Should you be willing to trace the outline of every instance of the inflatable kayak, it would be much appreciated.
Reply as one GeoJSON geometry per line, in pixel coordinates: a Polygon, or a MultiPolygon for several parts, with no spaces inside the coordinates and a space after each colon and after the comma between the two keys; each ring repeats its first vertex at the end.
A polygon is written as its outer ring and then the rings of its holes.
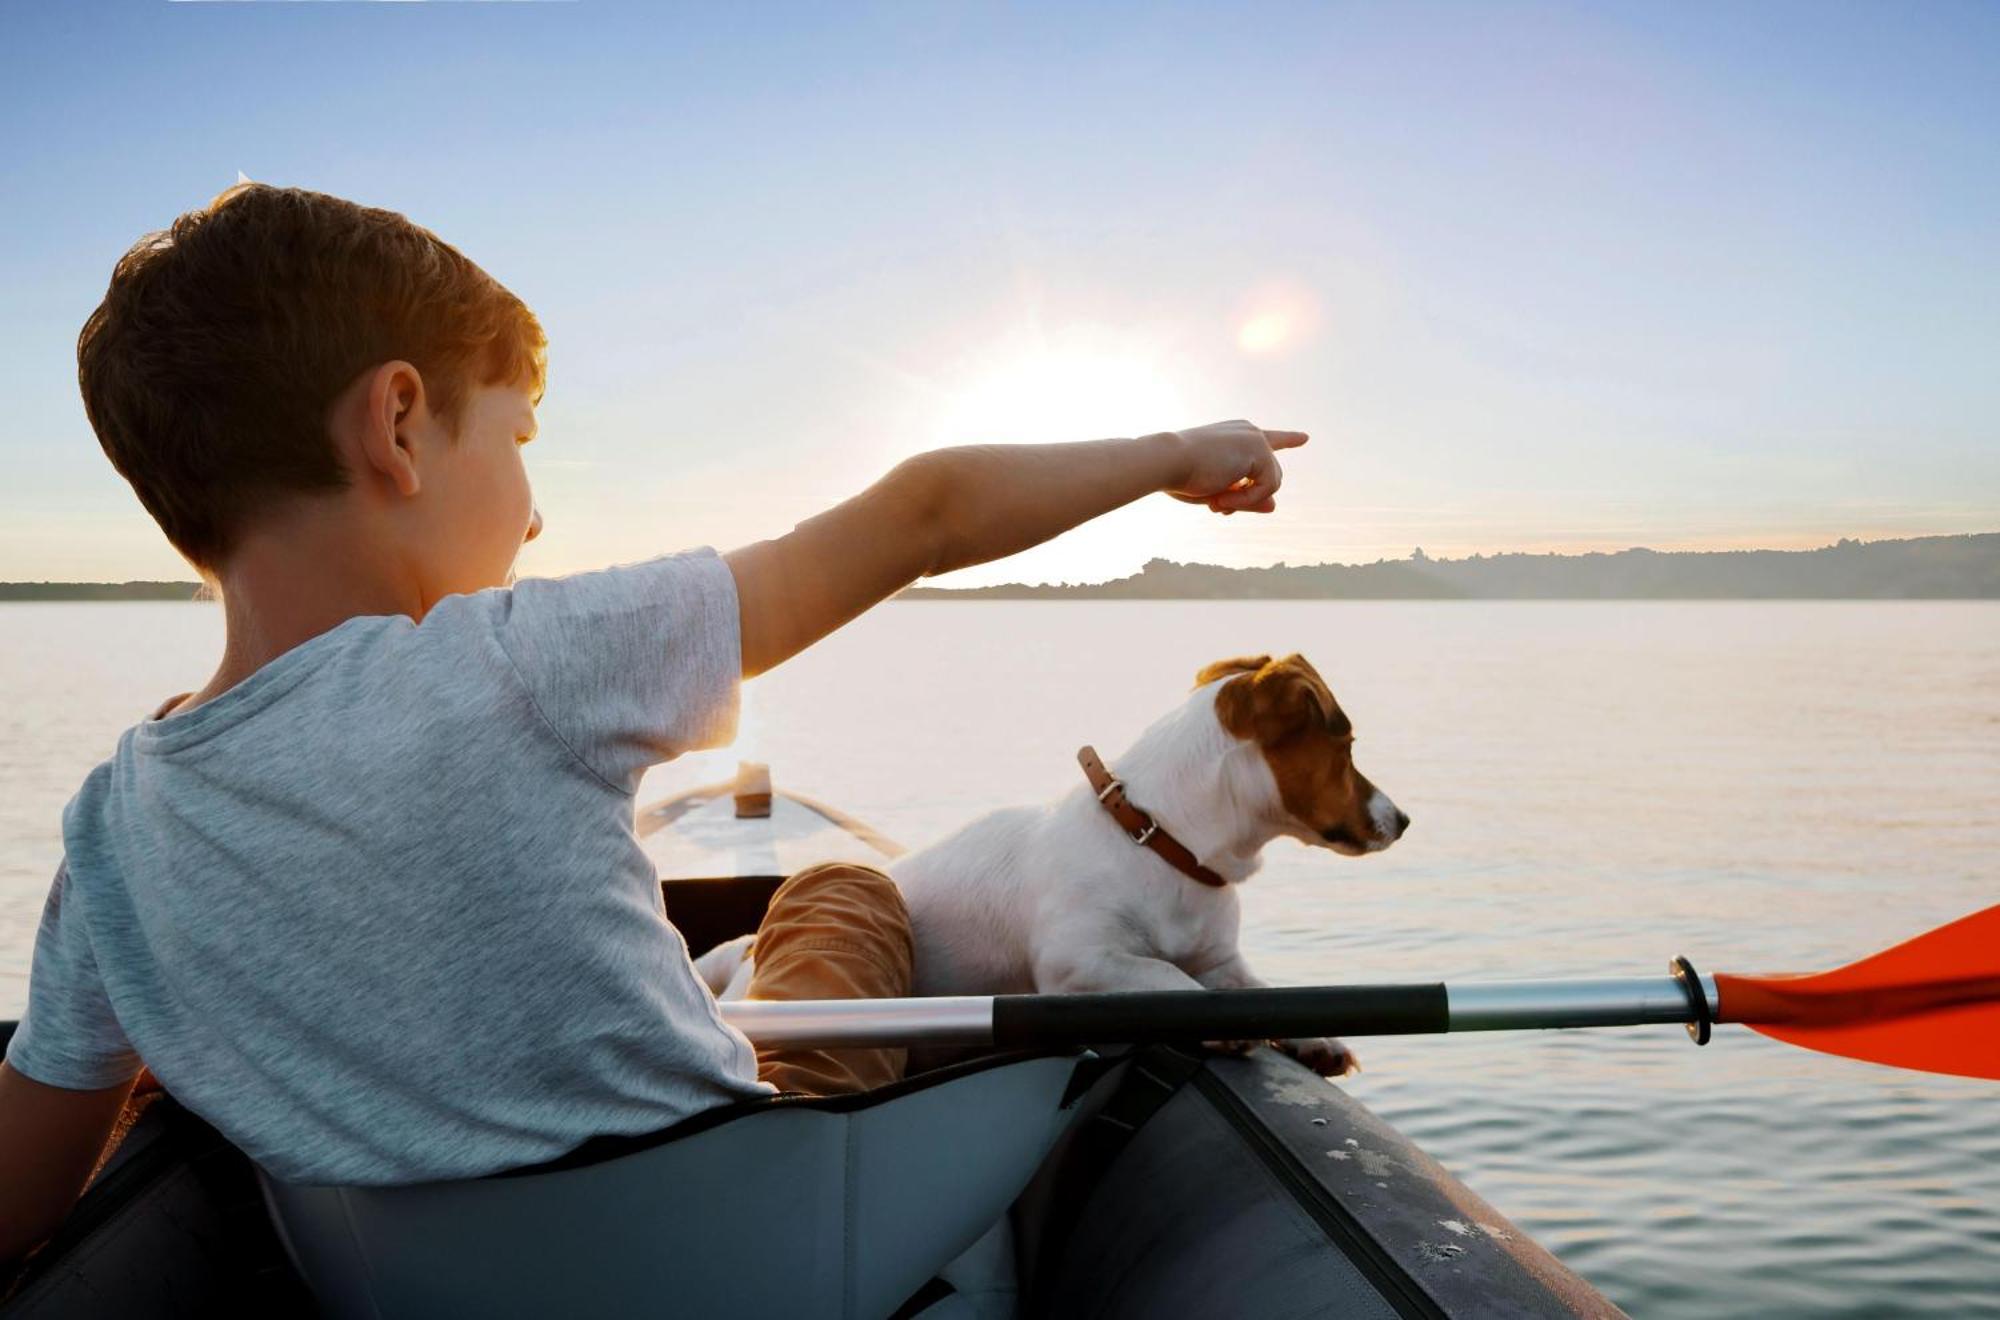
{"type": "MultiPolygon", "coordinates": [[[[58,1234],[15,1281],[0,1316],[332,1315],[381,1317],[446,1315],[956,1317],[1355,1317],[1620,1316],[1610,1303],[1361,1104],[1273,1050],[1226,1059],[1175,1047],[980,1058],[856,1097],[780,1098],[709,1111],[651,1136],[598,1139],[548,1164],[467,1181],[392,1188],[291,1187],[268,1179],[203,1121],[164,1095],[152,1100],[58,1234]]],[[[896,845],[832,807],[773,789],[756,766],[737,778],[641,809],[635,826],[661,871],[668,913],[695,952],[751,931],[782,876],[818,860],[888,861],[896,845]]]]}

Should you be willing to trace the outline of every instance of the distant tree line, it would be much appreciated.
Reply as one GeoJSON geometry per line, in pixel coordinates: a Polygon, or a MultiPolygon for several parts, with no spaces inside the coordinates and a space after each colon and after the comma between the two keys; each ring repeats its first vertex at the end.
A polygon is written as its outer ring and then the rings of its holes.
{"type": "Polygon", "coordinates": [[[39,582],[0,582],[0,601],[64,601],[167,600],[184,601],[196,599],[201,584],[193,582],[132,581],[120,583],[39,582]]]}
{"type": "Polygon", "coordinates": [[[1659,552],[1635,548],[1613,553],[1476,555],[1456,560],[1430,558],[1420,548],[1408,558],[1357,565],[1327,564],[1238,569],[1154,559],[1135,575],[1091,585],[1009,585],[965,589],[913,588],[902,593],[908,599],[2000,599],[2000,533],[1864,542],[1848,539],[1810,551],[1659,552]]]}
{"type": "MultiPolygon", "coordinates": [[[[2000,599],[2000,532],[1866,542],[1850,539],[1810,551],[1658,552],[1646,549],[1574,555],[1514,553],[1451,560],[1431,558],[1418,548],[1407,559],[1360,564],[1279,565],[1245,569],[1153,559],[1136,574],[1102,583],[1071,585],[1008,584],[977,588],[910,588],[904,599],[988,600],[993,599],[2000,599]]],[[[0,601],[113,600],[191,600],[200,598],[200,583],[146,581],[118,583],[0,582],[0,601]]]]}

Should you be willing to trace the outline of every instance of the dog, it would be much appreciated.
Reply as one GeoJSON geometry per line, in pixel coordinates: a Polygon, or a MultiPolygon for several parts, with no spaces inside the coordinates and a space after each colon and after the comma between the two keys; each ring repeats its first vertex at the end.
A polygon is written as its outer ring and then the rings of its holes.
{"type": "MultiPolygon", "coordinates": [[[[1186,701],[1146,730],[1106,771],[1100,762],[1054,803],[998,810],[891,864],[889,871],[909,906],[915,945],[915,993],[921,996],[1245,988],[1263,986],[1238,949],[1240,912],[1235,887],[1259,870],[1263,847],[1281,836],[1350,856],[1379,852],[1401,839],[1411,820],[1353,765],[1353,726],[1312,664],[1296,655],[1229,659],[1202,668],[1186,701]]],[[[751,969],[752,940],[745,936],[696,960],[705,981],[724,999],[742,997],[751,969]]],[[[1272,1042],[1322,1075],[1339,1077],[1359,1067],[1355,1055],[1338,1039],[1308,1038],[1272,1042]]],[[[1211,1042],[1216,1049],[1242,1053],[1259,1042],[1211,1042]]]]}
{"type": "MultiPolygon", "coordinates": [[[[1354,857],[1387,849],[1407,831],[1410,819],[1353,765],[1353,725],[1312,665],[1297,655],[1228,659],[1200,670],[1191,695],[1109,764],[1117,784],[1079,783],[1051,804],[994,811],[888,868],[910,907],[916,946],[916,993],[924,996],[1239,988],[1263,986],[1238,949],[1239,905],[1235,887],[1259,870],[1263,847],[1281,836],[1354,857]],[[1139,811],[1122,822],[1109,810],[1121,798],[1139,811]],[[1182,854],[1167,853],[1165,841],[1181,844],[1182,854]],[[1141,843],[1149,819],[1155,834],[1141,843]]],[[[1273,1042],[1324,1076],[1343,1075],[1357,1066],[1355,1056],[1338,1040],[1313,1038],[1273,1042]]],[[[1244,1051],[1255,1042],[1220,1042],[1216,1047],[1244,1051]]]]}

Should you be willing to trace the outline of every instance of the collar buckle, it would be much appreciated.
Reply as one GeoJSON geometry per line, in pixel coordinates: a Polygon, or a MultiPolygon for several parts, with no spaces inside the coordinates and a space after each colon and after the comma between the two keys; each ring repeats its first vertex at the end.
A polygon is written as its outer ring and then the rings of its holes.
{"type": "Polygon", "coordinates": [[[1112,774],[1092,747],[1087,745],[1078,750],[1078,760],[1099,803],[1133,844],[1148,848],[1179,873],[1205,886],[1220,889],[1227,888],[1229,882],[1224,877],[1200,863],[1199,859],[1167,830],[1162,828],[1154,816],[1140,808],[1127,797],[1123,781],[1112,774]]]}

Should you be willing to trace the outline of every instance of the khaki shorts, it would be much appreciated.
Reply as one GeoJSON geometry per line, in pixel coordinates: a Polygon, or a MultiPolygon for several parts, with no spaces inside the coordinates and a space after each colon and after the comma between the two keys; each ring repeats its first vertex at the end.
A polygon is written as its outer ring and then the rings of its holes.
{"type": "MultiPolygon", "coordinates": [[[[862,865],[828,862],[791,875],[775,893],[754,941],[755,966],[747,994],[752,999],[785,1000],[906,997],[912,987],[913,945],[909,916],[899,890],[884,873],[862,865]]],[[[758,1050],[759,1076],[782,1091],[826,1095],[855,1092],[884,1085],[903,1076],[907,1052],[902,1049],[773,1049],[758,1050]]]]}

